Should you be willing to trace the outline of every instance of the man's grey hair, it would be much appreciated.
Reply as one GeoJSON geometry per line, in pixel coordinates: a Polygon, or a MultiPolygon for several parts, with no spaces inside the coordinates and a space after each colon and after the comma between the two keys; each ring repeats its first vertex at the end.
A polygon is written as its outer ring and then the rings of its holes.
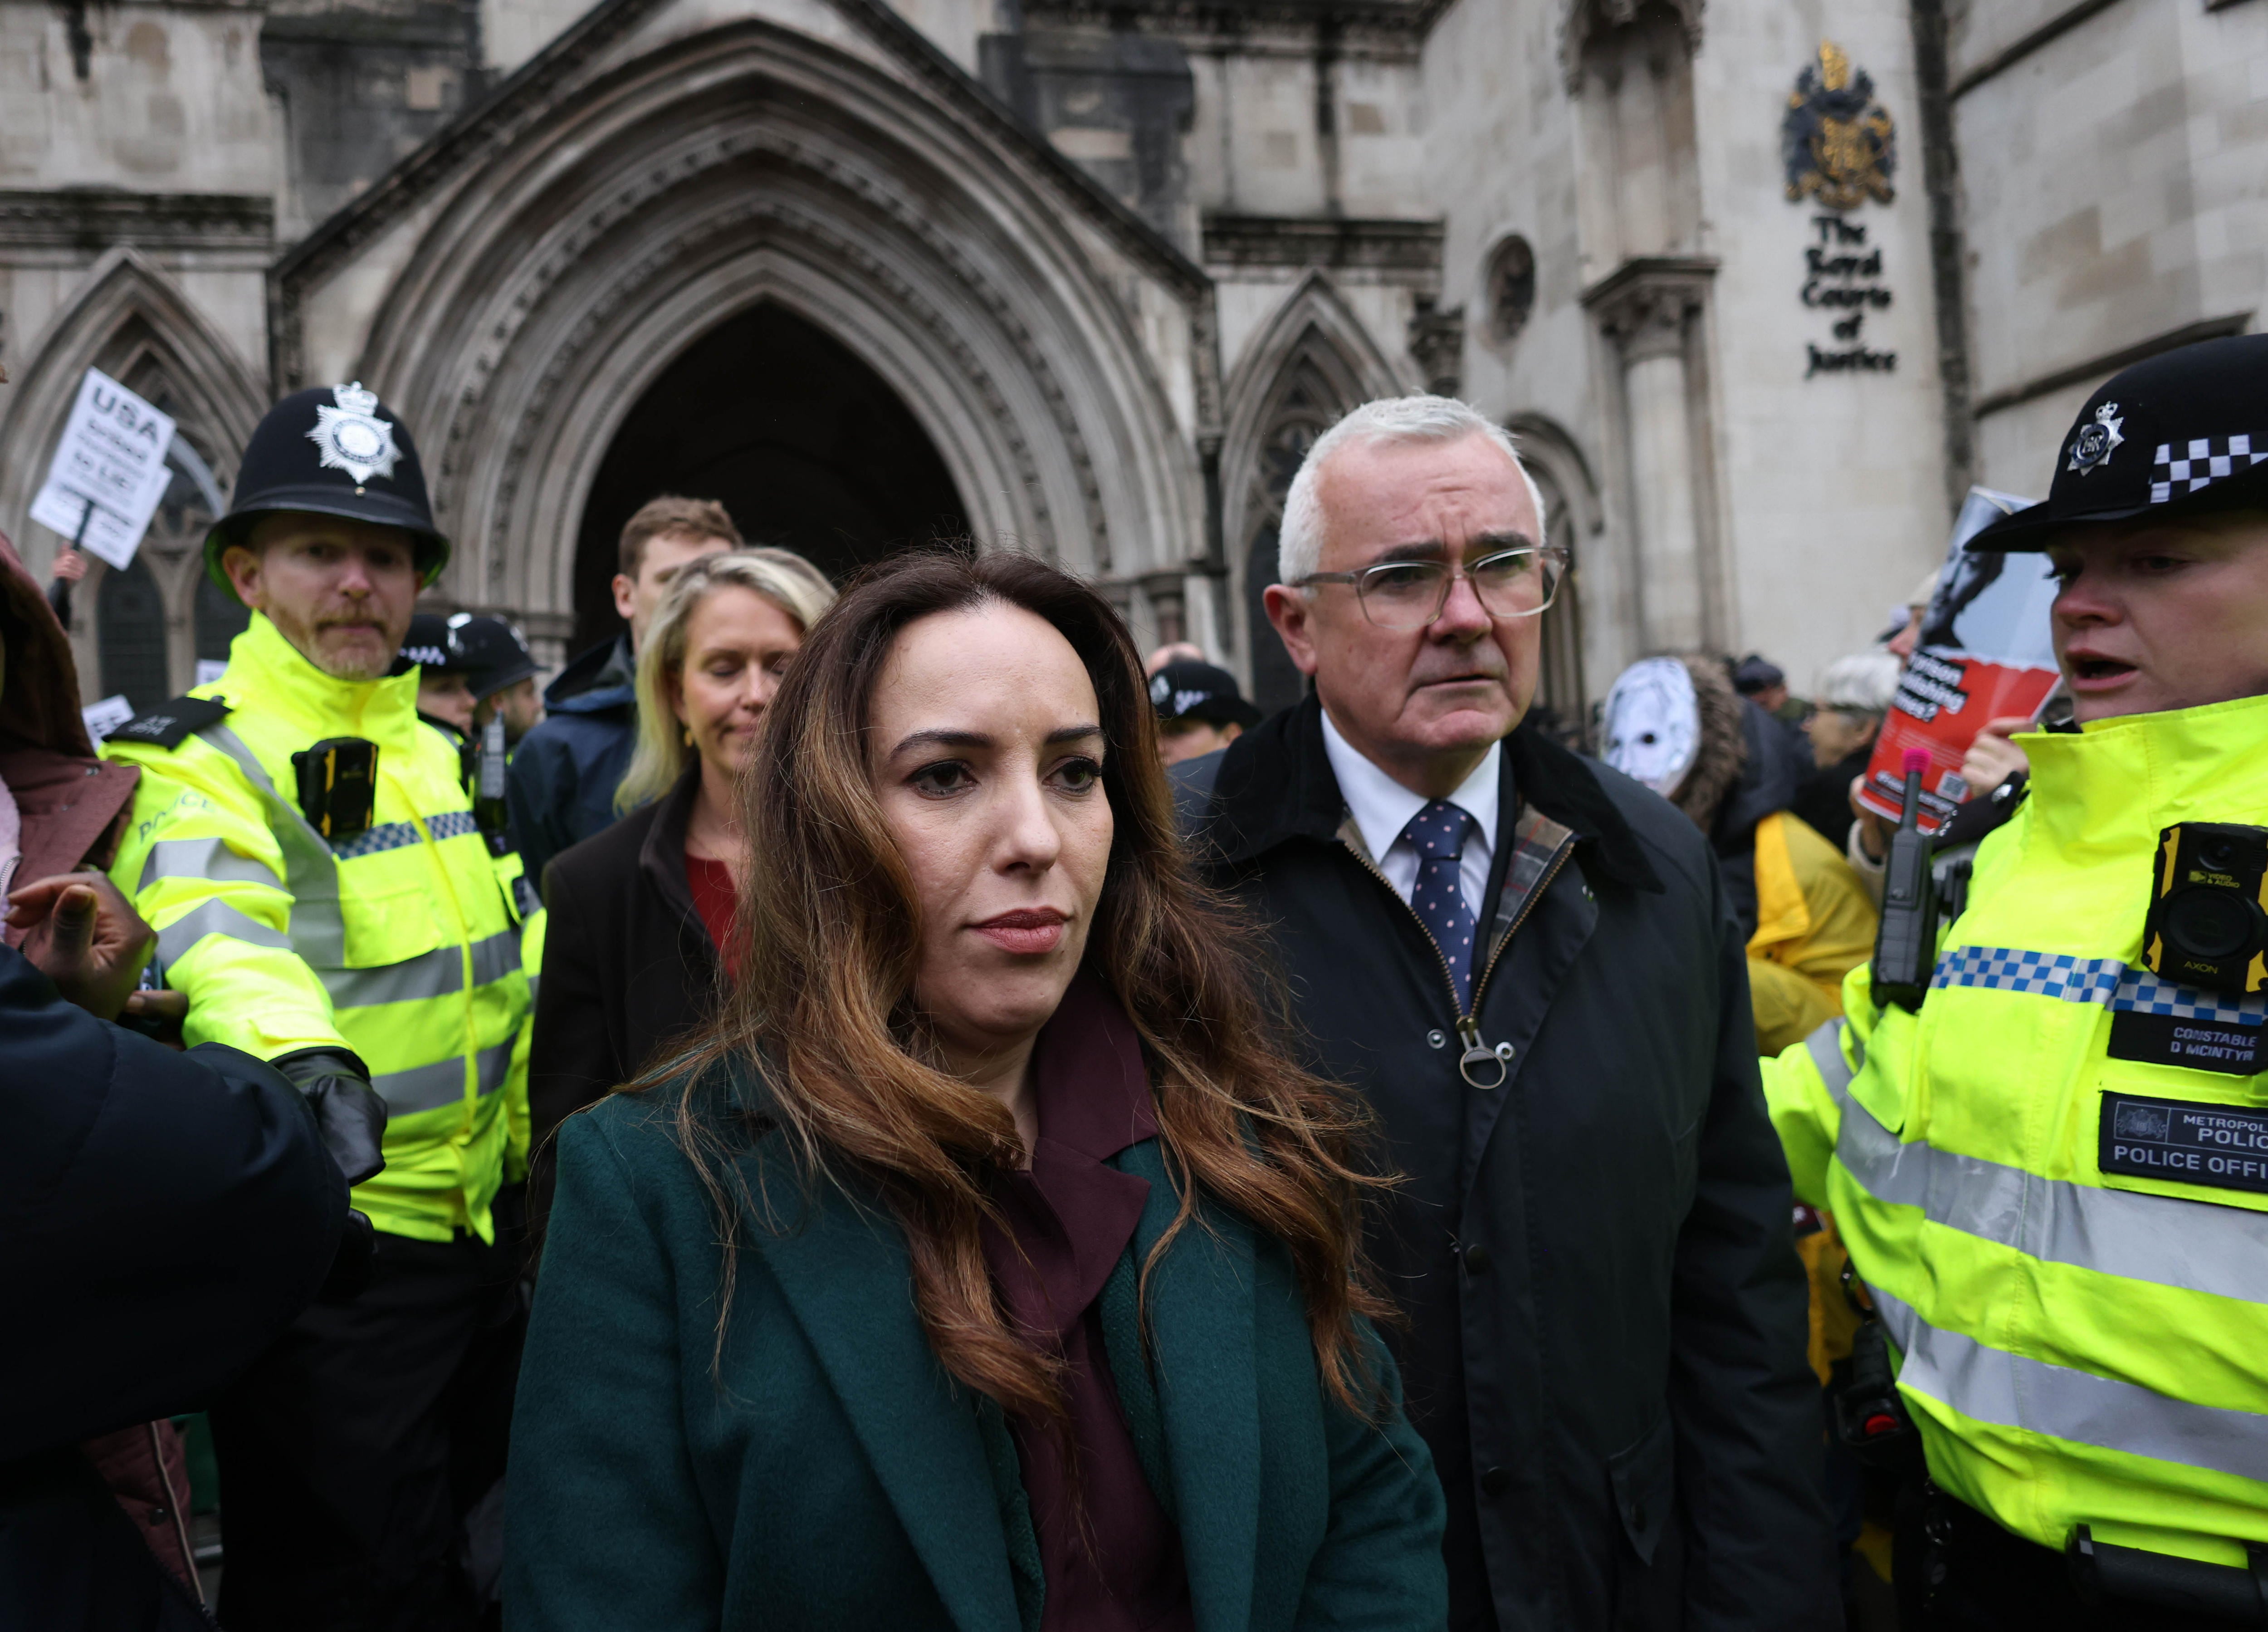
{"type": "Polygon", "coordinates": [[[1848,655],[1833,662],[1822,673],[1814,700],[1818,706],[1880,718],[1888,709],[1904,667],[1899,659],[1886,651],[1874,651],[1848,655]]]}
{"type": "Polygon", "coordinates": [[[1289,489],[1279,533],[1278,581],[1290,587],[1320,569],[1325,521],[1318,491],[1322,467],[1333,454],[1348,445],[1381,446],[1454,442],[1478,434],[1500,447],[1518,469],[1534,503],[1540,543],[1545,535],[1545,504],[1541,491],[1521,460],[1511,432],[1464,402],[1435,395],[1373,400],[1351,410],[1311,445],[1289,489]]]}

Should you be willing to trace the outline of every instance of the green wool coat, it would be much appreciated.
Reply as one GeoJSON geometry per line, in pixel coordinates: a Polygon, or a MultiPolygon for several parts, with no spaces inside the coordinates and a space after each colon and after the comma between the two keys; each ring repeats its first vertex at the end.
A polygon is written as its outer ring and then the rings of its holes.
{"type": "MultiPolygon", "coordinates": [[[[721,1251],[713,1204],[672,1137],[666,1094],[609,1098],[561,1128],[556,1194],[512,1422],[504,1617],[513,1632],[749,1628],[1036,1632],[1044,1590],[1012,1437],[998,1408],[951,1382],[919,1329],[902,1232],[884,1209],[845,1188],[802,1189],[781,1137],[764,1136],[739,1161],[752,1193],[771,1196],[786,1228],[747,1224],[720,1363],[716,1362],[721,1251]]],[[[1446,1624],[1442,1499],[1425,1446],[1403,1420],[1392,1362],[1368,1333],[1391,1406],[1374,1424],[1337,1408],[1322,1391],[1288,1254],[1219,1207],[1179,1237],[1150,1277],[1146,1364],[1135,1307],[1133,1269],[1172,1221],[1176,1200],[1154,1139],[1113,1159],[1152,1187],[1131,1246],[1102,1299],[1108,1355],[1145,1472],[1181,1535],[1197,1632],[1331,1628],[1423,1632],[1446,1624]]]]}

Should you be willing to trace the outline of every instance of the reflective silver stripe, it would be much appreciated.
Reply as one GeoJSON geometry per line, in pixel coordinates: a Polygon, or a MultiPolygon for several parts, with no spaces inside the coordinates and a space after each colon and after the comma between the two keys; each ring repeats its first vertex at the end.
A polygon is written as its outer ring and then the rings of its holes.
{"type": "Polygon", "coordinates": [[[1840,1039],[1847,1022],[1840,1016],[1825,1022],[1807,1037],[1804,1042],[1827,1089],[1840,1106],[1849,1102],[1848,1088],[1856,1074],[1841,1052],[1840,1039]]]}
{"type": "Polygon", "coordinates": [[[1904,1358],[1899,1384],[1975,1420],[2028,1430],[2063,1440],[2268,1482],[2268,1414],[2175,1399],[2142,1386],[2021,1356],[1923,1322],[1910,1306],[1873,1287],[1874,1299],[1904,1358]]]}
{"type": "MultiPolygon", "coordinates": [[[[459,1055],[423,1067],[375,1075],[372,1084],[394,1114],[411,1114],[460,1102],[464,1097],[464,1057],[459,1055]]],[[[482,1051],[477,1058],[478,1091],[482,1097],[502,1086],[509,1071],[513,1045],[508,1041],[482,1051]]]]}
{"type": "Polygon", "coordinates": [[[287,935],[254,919],[223,901],[215,899],[204,902],[158,932],[158,949],[162,961],[169,966],[177,963],[205,937],[216,934],[263,947],[289,950],[293,947],[287,935]]]}
{"type": "Polygon", "coordinates": [[[136,886],[137,895],[160,878],[188,878],[203,881],[250,882],[279,889],[283,882],[266,862],[233,852],[223,838],[216,837],[160,840],[153,843],[136,886]]]}
{"type": "Polygon", "coordinates": [[[269,813],[269,826],[282,851],[286,864],[285,888],[293,898],[291,923],[291,944],[312,966],[335,967],[344,964],[344,922],[340,905],[337,869],[329,847],[297,808],[282,798],[259,760],[234,733],[223,725],[214,725],[195,735],[235,761],[269,813]]]}
{"type": "Polygon", "coordinates": [[[1989,1160],[1942,1150],[1919,1141],[1904,1143],[1853,1098],[1845,1101],[1836,1156],[1856,1183],[1879,1202],[1918,1207],[1930,1222],[2034,1257],[2131,1281],[2268,1304],[2268,1213],[2168,1196],[2054,1180],[1989,1160]]]}
{"type": "MultiPolygon", "coordinates": [[[[445,996],[463,990],[463,949],[461,943],[453,943],[392,964],[365,968],[325,969],[317,971],[336,1010],[445,996]]],[[[514,929],[498,932],[472,944],[473,978],[476,987],[501,978],[520,965],[519,933],[514,929]]]]}

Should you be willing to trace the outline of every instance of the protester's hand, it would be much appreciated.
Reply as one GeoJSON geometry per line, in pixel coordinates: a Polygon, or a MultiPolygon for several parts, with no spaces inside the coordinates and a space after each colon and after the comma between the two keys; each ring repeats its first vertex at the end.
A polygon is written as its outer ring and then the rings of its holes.
{"type": "Polygon", "coordinates": [[[156,942],[156,934],[105,875],[90,871],[48,876],[9,894],[8,925],[31,930],[21,948],[26,956],[52,979],[67,1000],[104,1020],[115,1020],[137,983],[156,942]]]}
{"type": "Polygon", "coordinates": [[[1990,720],[1970,746],[1960,771],[1972,798],[1989,794],[2014,773],[2029,771],[2027,756],[2009,740],[2013,734],[2029,728],[2032,723],[2029,716],[2009,716],[1990,720]]]}
{"type": "Polygon", "coordinates": [[[58,552],[54,560],[52,571],[55,578],[67,583],[75,584],[83,580],[87,569],[86,558],[75,549],[65,547],[58,552]]]}
{"type": "Polygon", "coordinates": [[[1859,796],[1867,781],[1866,774],[1862,773],[1852,779],[1849,791],[1849,802],[1857,822],[1859,848],[1867,858],[1878,863],[1887,857],[1892,823],[1862,803],[1859,796]]]}

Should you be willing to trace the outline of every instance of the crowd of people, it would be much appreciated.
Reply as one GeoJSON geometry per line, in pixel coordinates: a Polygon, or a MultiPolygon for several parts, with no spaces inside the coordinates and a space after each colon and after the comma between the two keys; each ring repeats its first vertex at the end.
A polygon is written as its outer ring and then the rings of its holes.
{"type": "Polygon", "coordinates": [[[18,1321],[0,1355],[0,1624],[72,1628],[2192,1628],[2268,1621],[2268,471],[2249,456],[2268,337],[2236,337],[2138,363],[2095,394],[2058,454],[2050,494],[1965,546],[2049,555],[2061,686],[2042,715],[1983,721],[1958,777],[1973,796],[1932,839],[1857,801],[1937,587],[1926,580],[1873,648],[1829,664],[1805,700],[1764,656],[1665,652],[1626,668],[1572,747],[1535,717],[1541,623],[1567,571],[1512,437],[1462,402],[1421,395],[1359,407],[1314,442],[1290,487],[1266,610],[1306,695],[1267,718],[1198,646],[1148,654],[1092,587],[1032,557],[946,542],[892,555],[841,585],[700,498],[656,496],[624,527],[612,595],[623,628],[550,681],[508,621],[417,609],[448,562],[409,428],[359,382],[286,396],[257,429],[204,564],[252,615],[219,677],[91,742],[62,622],[75,558],[47,592],[0,540],[0,1253],[18,1321]],[[181,1415],[210,1422],[222,1496],[218,1602],[194,1556],[181,1415]]]}

